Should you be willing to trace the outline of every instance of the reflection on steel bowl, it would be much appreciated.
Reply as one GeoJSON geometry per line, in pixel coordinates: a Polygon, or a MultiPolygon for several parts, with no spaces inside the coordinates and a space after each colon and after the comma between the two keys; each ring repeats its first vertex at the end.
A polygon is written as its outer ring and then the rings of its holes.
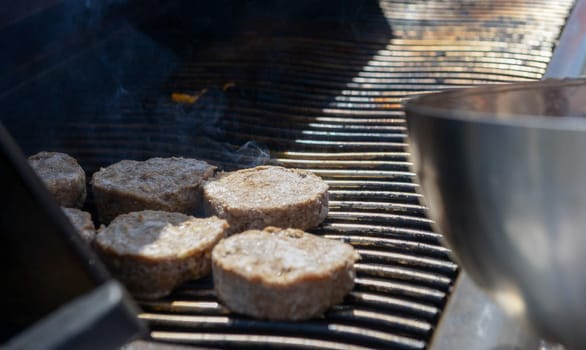
{"type": "Polygon", "coordinates": [[[413,162],[431,215],[457,259],[477,284],[510,313],[529,323],[545,337],[560,342],[570,348],[586,348],[586,269],[586,117],[586,79],[566,79],[448,91],[415,98],[406,103],[409,144],[413,162]]]}

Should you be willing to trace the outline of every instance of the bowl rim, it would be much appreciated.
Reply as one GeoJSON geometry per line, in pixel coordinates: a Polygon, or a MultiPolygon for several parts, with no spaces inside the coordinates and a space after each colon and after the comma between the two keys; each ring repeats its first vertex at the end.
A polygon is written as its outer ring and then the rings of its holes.
{"type": "MultiPolygon", "coordinates": [[[[428,117],[481,124],[542,129],[551,129],[577,131],[586,131],[586,117],[570,116],[560,116],[534,115],[515,113],[508,114],[504,113],[498,113],[503,118],[496,118],[494,113],[482,112],[440,107],[437,106],[437,100],[448,98],[467,97],[477,95],[491,95],[509,91],[533,89],[539,89],[545,87],[586,86],[586,77],[574,78],[550,79],[526,82],[495,84],[453,89],[418,95],[405,99],[403,103],[407,119],[416,118],[422,115],[428,117]]],[[[586,104],[586,95],[584,99],[586,104]]]]}

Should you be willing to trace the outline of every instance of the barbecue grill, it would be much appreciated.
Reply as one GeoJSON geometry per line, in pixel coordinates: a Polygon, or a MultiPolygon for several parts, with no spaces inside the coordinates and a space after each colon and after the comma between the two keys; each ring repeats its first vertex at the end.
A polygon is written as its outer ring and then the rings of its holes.
{"type": "MultiPolygon", "coordinates": [[[[324,224],[311,232],[352,244],[363,257],[357,265],[356,286],[343,303],[327,312],[323,318],[296,323],[259,321],[229,313],[215,297],[211,278],[184,284],[170,296],[156,301],[138,301],[143,311],[139,317],[149,325],[148,340],[214,347],[252,347],[350,349],[376,348],[395,349],[422,349],[429,346],[459,272],[432,228],[406,153],[406,125],[401,105],[405,98],[424,93],[474,85],[537,80],[543,78],[574,1],[521,0],[473,1],[382,1],[262,2],[170,3],[154,1],[107,1],[37,1],[31,10],[14,6],[0,21],[0,41],[8,45],[0,69],[0,101],[2,121],[26,154],[47,150],[66,152],[77,158],[88,174],[119,160],[173,155],[200,158],[227,170],[263,164],[309,169],[325,179],[330,186],[330,211],[324,224]],[[183,103],[172,100],[172,93],[188,94],[195,102],[183,103]]],[[[94,211],[91,194],[86,209],[94,211]]]]}

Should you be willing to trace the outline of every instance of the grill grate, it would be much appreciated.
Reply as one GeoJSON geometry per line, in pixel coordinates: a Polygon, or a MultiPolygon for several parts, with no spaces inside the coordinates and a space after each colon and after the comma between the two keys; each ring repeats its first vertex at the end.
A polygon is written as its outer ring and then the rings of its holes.
{"type": "Polygon", "coordinates": [[[327,313],[323,319],[293,324],[256,321],[228,314],[215,300],[210,285],[187,285],[167,300],[142,304],[145,310],[142,317],[151,323],[153,339],[213,346],[344,348],[355,346],[406,349],[424,348],[444,304],[458,268],[449,259],[425,215],[405,150],[405,127],[400,102],[412,94],[485,83],[500,83],[538,79],[542,76],[570,3],[528,2],[455,3],[446,1],[416,2],[386,1],[380,5],[394,30],[395,38],[381,48],[376,43],[348,42],[295,38],[263,37],[263,45],[255,46],[250,41],[240,45],[254,48],[222,61],[212,61],[209,57],[230,56],[234,44],[227,45],[229,53],[218,47],[200,55],[177,74],[168,86],[170,90],[193,91],[234,81],[237,91],[226,93],[229,105],[220,124],[226,136],[237,144],[251,140],[264,143],[271,149],[272,162],[285,166],[309,169],[323,177],[331,187],[330,213],[324,225],[314,232],[354,244],[363,258],[357,265],[356,287],[344,304],[327,313]],[[256,69],[263,67],[259,79],[256,69]],[[272,57],[259,60],[254,57],[272,57]]]}
{"type": "MultiPolygon", "coordinates": [[[[100,118],[78,116],[53,130],[54,147],[77,156],[89,171],[124,158],[138,159],[156,155],[196,156],[230,169],[262,160],[265,148],[270,154],[270,163],[307,169],[323,177],[331,187],[330,214],[316,233],[353,244],[363,257],[357,265],[356,286],[342,305],[333,308],[323,318],[297,323],[259,321],[231,314],[216,300],[210,279],[187,283],[165,299],[140,303],[145,311],[140,317],[150,323],[152,340],[209,346],[339,349],[367,348],[408,349],[426,348],[458,270],[430,225],[406,154],[406,127],[400,101],[412,95],[479,84],[523,81],[541,79],[572,2],[568,1],[531,0],[451,1],[384,0],[380,2],[384,25],[367,13],[357,18],[373,25],[368,34],[356,31],[351,40],[320,36],[319,32],[302,35],[281,34],[274,22],[270,30],[250,31],[197,52],[162,86],[135,88],[120,101],[120,114],[100,118]],[[171,91],[196,92],[208,89],[193,106],[177,105],[170,100],[171,91]],[[387,26],[391,27],[393,36],[390,40],[387,26]]],[[[52,146],[32,140],[28,147],[40,149],[52,146]]],[[[257,27],[267,25],[265,18],[257,27]]]]}

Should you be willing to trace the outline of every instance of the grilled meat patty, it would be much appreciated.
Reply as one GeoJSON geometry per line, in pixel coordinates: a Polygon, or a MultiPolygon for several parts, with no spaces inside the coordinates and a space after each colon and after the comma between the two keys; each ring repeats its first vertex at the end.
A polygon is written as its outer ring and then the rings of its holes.
{"type": "Polygon", "coordinates": [[[74,158],[64,153],[54,152],[40,152],[28,158],[29,163],[36,173],[42,180],[49,191],[57,201],[60,206],[67,207],[82,207],[86,198],[86,175],[82,168],[74,158]]]}
{"type": "Polygon", "coordinates": [[[110,225],[99,230],[94,241],[94,247],[112,274],[124,284],[132,294],[140,298],[153,299],[165,296],[182,283],[208,275],[211,270],[211,250],[224,237],[228,224],[223,220],[214,217],[202,219],[178,213],[146,210],[121,215],[114,219],[110,225]]]}
{"type": "Polygon", "coordinates": [[[319,237],[297,229],[284,229],[269,227],[262,230],[250,230],[223,240],[212,251],[212,265],[214,284],[217,295],[230,310],[257,318],[273,320],[302,320],[318,316],[332,306],[341,302],[346,294],[353,288],[355,274],[354,263],[359,257],[351,246],[342,242],[319,237]]]}
{"type": "Polygon", "coordinates": [[[200,206],[201,198],[201,185],[202,181],[212,176],[216,168],[203,161],[186,158],[173,157],[169,158],[152,158],[145,161],[124,160],[101,169],[92,176],[92,184],[99,220],[104,223],[108,223],[118,215],[130,212],[150,209],[184,213],[190,215],[194,215],[200,206]]]}
{"type": "Polygon", "coordinates": [[[230,225],[230,233],[235,233],[250,229],[262,229],[269,226],[309,229],[318,225],[326,218],[328,210],[328,186],[322,179],[310,172],[298,169],[289,169],[277,166],[260,166],[255,168],[245,169],[220,175],[217,179],[205,183],[203,187],[205,212],[209,215],[215,215],[228,221],[230,225]]]}
{"type": "Polygon", "coordinates": [[[62,209],[64,213],[83,238],[89,243],[92,242],[95,237],[96,232],[94,224],[91,217],[90,213],[80,210],[76,208],[63,208],[62,209]]]}

